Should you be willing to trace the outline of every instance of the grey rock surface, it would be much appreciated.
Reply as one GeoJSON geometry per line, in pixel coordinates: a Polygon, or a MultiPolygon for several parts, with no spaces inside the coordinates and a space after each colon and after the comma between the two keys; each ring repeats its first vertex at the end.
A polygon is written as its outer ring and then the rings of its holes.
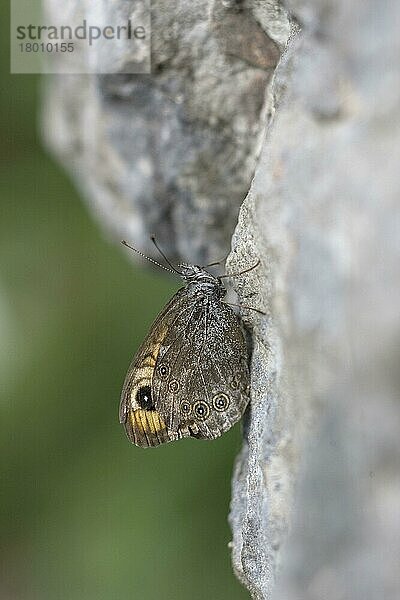
{"type": "MultiPolygon", "coordinates": [[[[77,179],[95,214],[109,229],[114,237],[127,239],[150,254],[154,253],[148,233],[154,233],[171,258],[205,263],[227,255],[239,208],[249,188],[259,154],[268,104],[266,87],[287,38],[289,27],[285,13],[272,2],[252,2],[242,10],[226,7],[219,1],[168,0],[152,3],[152,75],[109,74],[95,75],[54,76],[45,94],[45,133],[48,143],[77,179]]],[[[73,4],[83,17],[91,3],[71,2],[66,9],[59,0],[46,0],[47,13],[55,18],[61,9],[71,11],[73,4]]],[[[129,14],[128,6],[135,7],[135,0],[122,0],[113,3],[113,10],[129,14]]]]}
{"type": "Polygon", "coordinates": [[[329,600],[394,599],[400,597],[399,559],[400,555],[400,420],[398,364],[399,348],[400,181],[397,162],[400,152],[400,48],[398,30],[400,7],[395,0],[377,4],[369,0],[306,2],[290,2],[289,10],[302,28],[301,34],[292,39],[272,81],[274,112],[251,190],[242,208],[230,258],[230,269],[236,270],[260,255],[263,266],[237,285],[242,302],[268,311],[265,319],[250,311],[244,315],[253,333],[252,400],[244,445],[235,468],[231,514],[234,568],[254,598],[329,600]],[[278,584],[274,592],[274,580],[278,571],[278,584]]]}
{"type": "MultiPolygon", "coordinates": [[[[233,281],[242,304],[266,311],[266,315],[242,309],[252,351],[252,401],[244,422],[244,443],[234,469],[230,518],[233,533],[232,552],[234,570],[255,599],[394,600],[400,597],[398,561],[400,554],[400,483],[399,332],[400,180],[397,166],[400,147],[400,6],[396,0],[377,3],[371,0],[289,0],[285,7],[302,32],[293,34],[275,71],[275,48],[284,49],[290,27],[284,9],[273,2],[181,2],[154,3],[155,59],[153,76],[55,77],[46,91],[46,129],[48,143],[78,180],[95,214],[117,240],[124,236],[146,250],[148,235],[154,231],[171,256],[199,262],[225,254],[244,197],[227,264],[232,273],[248,268],[260,257],[261,267],[233,281]],[[248,45],[237,34],[241,4],[248,8],[242,32],[252,31],[248,45]]],[[[46,0],[56,10],[60,1],[46,0]]]]}

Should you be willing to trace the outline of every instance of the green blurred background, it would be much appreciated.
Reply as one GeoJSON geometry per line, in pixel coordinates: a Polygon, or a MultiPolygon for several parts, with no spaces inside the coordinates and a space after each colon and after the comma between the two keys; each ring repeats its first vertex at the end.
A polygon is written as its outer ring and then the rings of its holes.
{"type": "Polygon", "coordinates": [[[228,543],[231,538],[227,522],[232,464],[240,446],[240,426],[214,442],[187,440],[146,451],[130,445],[117,418],[120,390],[129,361],[156,314],[179,284],[129,263],[118,243],[110,244],[92,220],[69,179],[41,147],[37,132],[40,79],[33,76],[9,75],[8,6],[1,5],[2,34],[1,41],[2,78],[0,108],[1,139],[0,269],[1,485],[1,600],[194,599],[236,599],[249,597],[232,575],[228,543]]]}

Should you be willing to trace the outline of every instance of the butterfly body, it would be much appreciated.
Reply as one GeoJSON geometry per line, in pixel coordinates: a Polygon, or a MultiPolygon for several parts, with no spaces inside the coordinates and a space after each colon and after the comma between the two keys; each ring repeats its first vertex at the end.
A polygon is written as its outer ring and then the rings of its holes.
{"type": "Polygon", "coordinates": [[[247,348],[238,317],[223,300],[226,290],[221,280],[202,268],[194,265],[180,265],[182,277],[187,285],[177,291],[155,320],[147,336],[135,355],[126,375],[121,397],[120,410],[120,419],[131,442],[142,447],[149,447],[186,437],[213,439],[219,436],[240,419],[249,400],[249,377],[247,348]]]}

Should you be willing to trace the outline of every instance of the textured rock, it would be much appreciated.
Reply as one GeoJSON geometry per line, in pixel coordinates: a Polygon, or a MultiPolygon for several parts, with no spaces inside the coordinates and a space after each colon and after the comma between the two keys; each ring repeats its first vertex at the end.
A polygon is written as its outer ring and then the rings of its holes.
{"type": "Polygon", "coordinates": [[[252,401],[243,450],[238,458],[234,475],[231,521],[234,534],[233,559],[235,570],[256,598],[360,599],[399,598],[400,580],[396,563],[400,554],[399,508],[400,504],[400,412],[398,403],[399,381],[395,366],[399,357],[399,210],[400,90],[399,5],[394,1],[377,5],[370,0],[305,2],[291,2],[292,14],[302,26],[302,34],[293,39],[272,83],[275,111],[250,193],[242,207],[229,266],[236,271],[260,255],[263,267],[238,284],[241,301],[267,310],[266,319],[250,311],[245,317],[253,332],[252,401]],[[296,477],[300,466],[302,474],[296,499],[293,531],[286,545],[282,545],[290,525],[296,477]],[[277,591],[273,594],[274,572],[281,566],[277,591]]]}
{"type": "MultiPolygon", "coordinates": [[[[252,403],[245,420],[243,448],[235,466],[230,520],[233,533],[232,555],[235,572],[256,599],[394,599],[400,596],[398,569],[400,485],[398,469],[400,450],[397,361],[399,356],[398,269],[400,254],[398,153],[400,148],[400,53],[398,31],[400,7],[396,0],[376,4],[373,0],[292,0],[286,4],[293,22],[301,24],[301,32],[292,37],[266,93],[276,49],[269,39],[260,38],[263,29],[281,50],[289,33],[285,12],[273,2],[154,2],[154,75],[55,78],[47,92],[47,141],[78,179],[96,215],[118,239],[125,236],[144,249],[148,234],[154,231],[171,255],[201,262],[222,255],[255,170],[252,186],[241,208],[228,265],[233,273],[261,260],[260,268],[234,280],[242,304],[265,310],[266,316],[242,309],[252,349],[252,403]],[[248,9],[244,31],[254,30],[247,46],[239,36],[233,40],[244,4],[248,9]],[[281,574],[274,594],[277,571],[281,574]]],[[[60,2],[47,0],[56,9],[60,2]]]]}
{"type": "MultiPolygon", "coordinates": [[[[271,2],[263,3],[253,2],[243,11],[224,7],[220,0],[195,2],[169,0],[153,4],[152,21],[152,75],[55,76],[46,93],[46,134],[49,144],[79,181],[95,212],[117,238],[126,238],[151,254],[155,251],[149,241],[149,232],[154,233],[170,256],[192,261],[206,262],[227,254],[239,208],[249,188],[260,149],[268,103],[265,96],[265,90],[289,31],[286,15],[271,2]],[[244,30],[248,41],[245,45],[244,30]]],[[[61,4],[59,0],[46,0],[48,13],[58,14],[61,4]]],[[[130,5],[134,8],[135,0],[113,2],[113,10],[130,5]]],[[[77,9],[83,14],[88,7],[76,1],[77,9]]]]}

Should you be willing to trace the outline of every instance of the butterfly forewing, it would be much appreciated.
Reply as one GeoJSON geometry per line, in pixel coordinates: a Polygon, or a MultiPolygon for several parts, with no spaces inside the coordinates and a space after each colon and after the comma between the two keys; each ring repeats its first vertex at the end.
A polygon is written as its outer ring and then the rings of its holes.
{"type": "Polygon", "coordinates": [[[152,389],[156,360],[167,331],[167,326],[172,314],[180,311],[184,289],[182,287],[173,297],[159,314],[153,323],[148,334],[136,353],[129,367],[124,383],[121,396],[119,416],[120,422],[124,424],[125,430],[129,439],[138,446],[148,447],[169,441],[165,424],[156,409],[152,389]]]}

